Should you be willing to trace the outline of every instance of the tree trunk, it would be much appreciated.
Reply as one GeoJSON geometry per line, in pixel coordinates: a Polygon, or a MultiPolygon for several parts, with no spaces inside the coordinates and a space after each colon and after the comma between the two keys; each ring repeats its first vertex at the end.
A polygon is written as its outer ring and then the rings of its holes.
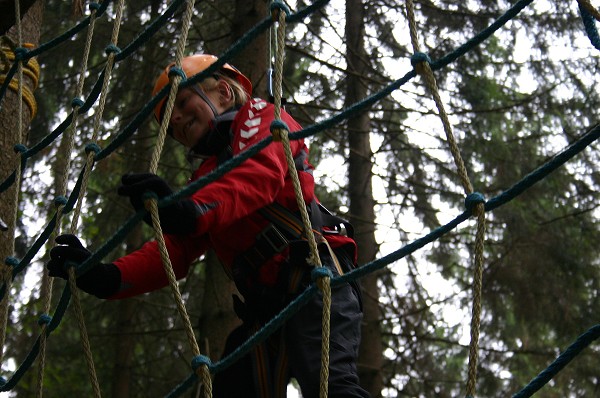
{"type": "MultiPolygon", "coordinates": [[[[262,34],[247,45],[233,61],[234,65],[240,69],[251,81],[253,85],[254,92],[260,97],[266,98],[267,88],[266,90],[267,52],[267,34],[262,34]]],[[[259,22],[268,16],[266,0],[256,0],[252,1],[244,0],[236,0],[236,6],[232,23],[233,33],[233,41],[237,40],[259,22]]]]}
{"type": "MultiPolygon", "coordinates": [[[[15,23],[16,20],[15,15],[15,1],[11,0],[0,0],[0,35],[4,35],[15,23]]],[[[20,0],[20,8],[21,18],[23,18],[26,14],[30,8],[37,0],[20,0]]]]}
{"type": "MultiPolygon", "coordinates": [[[[115,330],[118,336],[114,339],[113,344],[115,354],[113,367],[112,384],[112,398],[129,398],[132,384],[132,372],[134,349],[136,343],[134,331],[137,331],[134,322],[134,317],[137,307],[138,301],[135,299],[125,299],[119,301],[117,309],[117,318],[115,330]]],[[[128,235],[127,242],[128,252],[136,248],[140,247],[143,242],[142,231],[141,225],[138,225],[132,233],[128,235]]]]}
{"type": "MultiPolygon", "coordinates": [[[[8,89],[0,103],[0,151],[3,155],[3,159],[0,163],[0,177],[2,181],[13,173],[20,159],[13,149],[16,144],[25,144],[27,140],[27,134],[32,116],[32,112],[23,100],[22,108],[23,112],[21,116],[22,126],[22,131],[19,131],[19,103],[18,92],[8,89]]],[[[0,240],[0,257],[6,278],[10,279],[12,269],[4,265],[4,259],[14,255],[14,246],[16,223],[16,212],[21,184],[15,183],[0,196],[0,219],[9,227],[7,231],[0,232],[3,236],[0,240]]],[[[43,1],[40,0],[33,5],[22,19],[21,28],[21,37],[22,43],[29,43],[34,46],[38,45],[43,14],[43,1]]],[[[8,301],[9,291],[4,294],[0,305],[3,318],[0,322],[4,325],[8,314],[8,301]]],[[[24,73],[23,78],[23,87],[33,93],[35,89],[33,80],[24,73]]],[[[13,26],[5,36],[19,46],[17,29],[13,26]]],[[[4,339],[4,326],[0,343],[0,350],[3,351],[4,339]]],[[[18,73],[12,79],[16,81],[18,77],[18,73]]]]}
{"type": "MultiPolygon", "coordinates": [[[[370,146],[370,116],[366,110],[348,119],[349,167],[349,191],[351,220],[355,228],[355,236],[359,249],[358,264],[364,264],[374,259],[378,249],[375,239],[375,225],[374,200],[372,190],[372,154],[370,146]]],[[[359,374],[362,386],[374,397],[380,396],[382,385],[381,369],[383,360],[382,339],[380,325],[379,294],[376,275],[372,274],[362,279],[364,318],[362,330],[362,340],[359,352],[359,374]]],[[[364,8],[361,0],[348,0],[346,4],[346,32],[348,73],[347,80],[346,105],[348,106],[358,101],[366,96],[366,85],[359,76],[365,76],[369,73],[368,56],[365,51],[364,36],[364,8]]]]}
{"type": "Polygon", "coordinates": [[[240,324],[240,321],[233,311],[232,294],[237,293],[237,289],[224,271],[219,261],[216,257],[213,252],[209,252],[206,257],[206,280],[202,305],[202,312],[199,321],[199,327],[200,347],[204,354],[209,356],[211,360],[216,361],[220,359],[225,346],[226,339],[230,331],[240,324]]]}
{"type": "Polygon", "coordinates": [[[118,337],[115,341],[115,362],[113,367],[112,390],[112,398],[129,398],[132,375],[133,348],[135,344],[135,338],[133,332],[134,329],[132,321],[137,307],[137,301],[134,299],[126,299],[120,301],[118,305],[117,323],[118,337]]]}

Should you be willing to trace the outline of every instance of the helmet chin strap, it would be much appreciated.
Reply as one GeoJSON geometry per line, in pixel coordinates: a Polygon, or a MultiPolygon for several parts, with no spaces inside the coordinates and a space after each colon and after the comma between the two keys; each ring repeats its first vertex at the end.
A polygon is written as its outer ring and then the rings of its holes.
{"type": "Polygon", "coordinates": [[[221,155],[225,151],[231,151],[231,139],[232,141],[231,125],[238,111],[238,107],[232,107],[218,116],[213,121],[213,125],[208,133],[201,138],[190,150],[188,154],[188,159],[191,157],[204,158],[217,155],[217,156],[221,155]]]}
{"type": "Polygon", "coordinates": [[[213,119],[210,121],[209,130],[206,135],[201,138],[190,150],[188,154],[188,159],[193,158],[204,158],[215,155],[219,155],[230,146],[231,136],[230,128],[239,108],[234,106],[219,114],[216,108],[212,102],[202,90],[197,85],[193,85],[192,90],[201,97],[213,112],[213,119]]]}
{"type": "Polygon", "coordinates": [[[217,118],[219,115],[216,108],[212,102],[206,95],[198,86],[199,85],[194,85],[191,87],[194,92],[201,97],[210,108],[213,113],[214,118],[217,118]]]}

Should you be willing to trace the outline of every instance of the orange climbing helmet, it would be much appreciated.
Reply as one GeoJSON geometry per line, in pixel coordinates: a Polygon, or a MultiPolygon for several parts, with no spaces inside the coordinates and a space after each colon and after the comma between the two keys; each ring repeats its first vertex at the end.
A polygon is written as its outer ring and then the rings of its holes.
{"type": "MultiPolygon", "coordinates": [[[[182,59],[181,64],[181,68],[188,78],[193,76],[203,71],[218,60],[217,56],[206,54],[195,54],[182,59]]],[[[252,82],[236,68],[229,64],[224,64],[221,68],[221,72],[233,78],[239,82],[250,97],[252,94],[252,82]]],[[[167,66],[156,80],[152,94],[153,97],[170,82],[169,75],[170,69],[176,65],[174,61],[167,66]]],[[[156,120],[160,123],[164,105],[166,100],[166,96],[155,107],[154,112],[156,120]]]]}

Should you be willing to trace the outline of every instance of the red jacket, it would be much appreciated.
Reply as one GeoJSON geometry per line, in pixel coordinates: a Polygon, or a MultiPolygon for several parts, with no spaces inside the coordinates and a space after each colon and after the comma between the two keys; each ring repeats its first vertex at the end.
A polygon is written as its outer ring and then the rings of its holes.
{"type": "MultiPolygon", "coordinates": [[[[213,248],[229,275],[234,259],[253,245],[257,234],[267,226],[268,221],[256,211],[276,201],[290,210],[298,209],[282,143],[274,142],[220,178],[195,192],[191,198],[207,211],[197,219],[197,230],[192,236],[165,235],[168,252],[177,278],[185,278],[191,264],[209,248],[213,248]]],[[[112,299],[129,297],[161,288],[168,284],[156,241],[149,241],[141,248],[113,262],[121,270],[122,288],[112,299]]],[[[254,99],[247,102],[238,112],[232,124],[233,137],[232,148],[234,156],[270,135],[270,126],[274,118],[274,106],[261,99],[254,99]]],[[[275,283],[280,263],[285,260],[283,256],[277,256],[260,268],[259,283],[270,285],[275,283]]],[[[310,203],[314,198],[314,179],[310,172],[298,171],[305,202],[310,203]]],[[[194,181],[217,167],[217,156],[204,161],[193,174],[190,181],[194,181]]],[[[356,245],[352,239],[339,235],[327,235],[327,239],[334,248],[347,244],[356,245]]],[[[281,118],[293,133],[302,127],[286,112],[282,110],[281,118]]],[[[293,140],[291,144],[292,155],[296,156],[302,151],[309,152],[303,140],[293,140]]],[[[312,170],[312,166],[305,160],[306,170],[312,170]]]]}

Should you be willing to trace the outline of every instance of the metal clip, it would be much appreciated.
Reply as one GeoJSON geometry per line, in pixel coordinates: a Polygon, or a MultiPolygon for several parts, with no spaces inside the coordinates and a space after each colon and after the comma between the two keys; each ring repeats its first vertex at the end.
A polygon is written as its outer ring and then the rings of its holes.
{"type": "Polygon", "coordinates": [[[275,253],[279,253],[284,250],[287,246],[289,242],[285,237],[273,224],[269,224],[263,231],[261,231],[257,240],[258,241],[263,240],[273,249],[275,253]]]}

